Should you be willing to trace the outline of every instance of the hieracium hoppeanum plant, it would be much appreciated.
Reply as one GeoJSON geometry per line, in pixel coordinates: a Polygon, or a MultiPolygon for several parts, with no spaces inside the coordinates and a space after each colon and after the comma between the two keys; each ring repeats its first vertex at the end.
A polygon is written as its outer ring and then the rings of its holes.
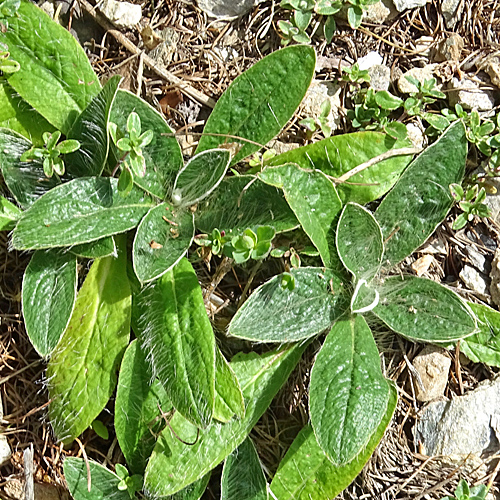
{"type": "MultiPolygon", "coordinates": [[[[204,492],[212,469],[225,460],[221,483],[222,499],[239,499],[240,482],[252,470],[247,488],[255,498],[267,498],[269,488],[276,499],[330,498],[349,484],[369,457],[391,419],[396,402],[396,389],[385,379],[369,325],[375,320],[400,334],[418,341],[449,342],[475,332],[477,322],[468,305],[447,289],[429,280],[388,276],[390,268],[418,247],[444,218],[453,202],[448,185],[462,181],[466,152],[465,132],[461,123],[452,124],[437,141],[410,164],[409,142],[371,131],[332,137],[281,155],[262,155],[253,174],[242,175],[244,160],[279,133],[299,105],[313,77],[315,54],[309,46],[289,47],[269,55],[237,78],[220,98],[208,120],[194,156],[185,160],[172,130],[161,115],[137,96],[119,89],[120,77],[112,77],[102,87],[82,50],[70,34],[28,1],[1,10],[0,44],[18,66],[0,79],[0,166],[7,191],[0,202],[0,229],[11,230],[11,249],[33,252],[23,280],[22,307],[27,334],[38,353],[47,361],[48,416],[57,439],[67,445],[90,427],[103,436],[113,431],[129,469],[115,463],[115,473],[95,463],[69,457],[63,464],[67,482],[74,499],[133,498],[140,489],[155,498],[167,498],[182,491],[183,498],[198,499],[204,492]],[[228,362],[220,350],[203,302],[203,293],[191,261],[200,245],[236,265],[271,257],[274,235],[301,227],[322,258],[317,267],[296,268],[273,278],[251,294],[229,325],[229,335],[281,344],[262,353],[238,353],[228,362]],[[269,486],[253,445],[247,437],[301,357],[308,339],[327,333],[312,370],[310,396],[311,424],[300,435],[269,486]],[[106,426],[96,421],[114,393],[114,419],[106,426]],[[362,206],[388,194],[373,215],[362,206]],[[227,144],[237,142],[234,156],[227,144]]],[[[481,328],[467,345],[471,354],[481,342],[481,328]]],[[[476,311],[483,320],[491,312],[476,311]]],[[[487,345],[493,361],[495,346],[487,345]]]]}

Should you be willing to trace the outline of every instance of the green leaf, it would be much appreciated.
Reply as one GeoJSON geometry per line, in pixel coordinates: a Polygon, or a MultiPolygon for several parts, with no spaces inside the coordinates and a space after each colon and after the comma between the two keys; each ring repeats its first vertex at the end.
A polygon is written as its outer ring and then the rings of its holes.
{"type": "MultiPolygon", "coordinates": [[[[170,192],[177,173],[183,165],[183,159],[180,147],[176,139],[173,135],[173,131],[167,124],[161,114],[142,99],[127,91],[119,90],[112,106],[110,121],[116,124],[122,131],[126,130],[127,120],[131,112],[135,112],[139,115],[141,122],[141,128],[146,131],[151,130],[155,132],[152,141],[141,150],[146,163],[146,172],[144,177],[138,177],[134,179],[136,184],[160,199],[166,199],[170,192]]],[[[120,158],[114,145],[112,145],[114,160],[113,169],[116,165],[120,158]]]]}
{"type": "Polygon", "coordinates": [[[32,144],[24,137],[16,132],[6,129],[0,128],[0,166],[6,185],[16,201],[20,204],[22,208],[28,208],[42,195],[57,185],[58,181],[56,177],[46,178],[43,167],[43,161],[39,158],[28,162],[21,161],[21,156],[32,147],[32,144]]]}
{"type": "Polygon", "coordinates": [[[277,51],[265,57],[234,80],[219,99],[206,124],[196,152],[217,148],[220,144],[236,141],[231,135],[252,141],[258,144],[242,141],[242,148],[231,160],[232,165],[257,151],[277,134],[292,116],[302,100],[312,80],[315,66],[315,53],[313,47],[303,46],[292,46],[277,51]],[[211,132],[222,136],[210,136],[211,132]]]}
{"type": "Polygon", "coordinates": [[[49,416],[55,434],[60,441],[69,442],[89,427],[105,406],[116,386],[118,368],[129,340],[130,328],[131,294],[126,272],[125,238],[120,237],[119,254],[117,258],[109,257],[94,261],[82,287],[79,292],[69,324],[48,365],[47,374],[51,404],[49,408],[49,416]]]}
{"type": "Polygon", "coordinates": [[[228,422],[236,415],[237,418],[242,418],[245,413],[245,408],[243,396],[239,383],[232,369],[218,347],[216,347],[215,401],[214,404],[214,418],[221,422],[228,422]]]}
{"type": "Polygon", "coordinates": [[[476,328],[476,321],[472,312],[465,302],[455,293],[441,285],[428,279],[408,276],[403,278],[395,276],[384,279],[378,288],[380,296],[379,304],[373,309],[373,313],[392,329],[396,332],[413,340],[428,342],[443,342],[451,340],[457,340],[473,333],[476,328]]]}
{"type": "Polygon", "coordinates": [[[251,439],[248,436],[226,459],[222,472],[221,483],[221,500],[267,500],[268,496],[267,491],[267,482],[255,447],[251,439]]]}
{"type": "Polygon", "coordinates": [[[211,233],[213,229],[217,228],[221,231],[242,231],[249,227],[261,225],[270,225],[275,228],[277,233],[291,230],[297,227],[299,223],[283,196],[282,192],[274,187],[267,185],[251,176],[234,176],[223,180],[216,191],[210,197],[199,204],[195,216],[195,224],[198,229],[206,233],[211,233]]]}
{"type": "Polygon", "coordinates": [[[349,24],[352,29],[356,29],[361,25],[363,14],[363,12],[361,8],[356,6],[352,6],[347,9],[347,15],[349,24]]]}
{"type": "Polygon", "coordinates": [[[207,487],[211,476],[211,472],[208,472],[205,476],[192,483],[176,493],[168,497],[169,500],[198,500],[201,498],[207,487]]]}
{"type": "Polygon", "coordinates": [[[283,189],[286,200],[295,214],[305,232],[319,251],[323,264],[327,267],[338,267],[338,257],[335,245],[335,224],[342,206],[341,202],[334,185],[322,172],[302,169],[294,164],[287,164],[277,167],[268,167],[260,173],[259,178],[266,183],[283,189]]]}
{"type": "Polygon", "coordinates": [[[80,458],[70,457],[66,457],[63,462],[64,474],[70,492],[74,500],[131,500],[127,491],[119,491],[118,486],[120,479],[118,476],[109,470],[93,461],[87,461],[90,469],[91,485],[91,492],[88,491],[88,477],[86,461],[80,458]]]}
{"type": "Polygon", "coordinates": [[[7,44],[12,59],[19,62],[21,70],[9,76],[8,82],[10,86],[57,129],[67,134],[76,118],[87,106],[100,89],[99,79],[92,69],[88,59],[82,48],[70,32],[54,21],[40,9],[30,2],[22,2],[17,14],[8,18],[9,29],[0,31],[0,43],[7,44]]]}
{"type": "Polygon", "coordinates": [[[472,361],[476,363],[484,363],[493,366],[500,367],[500,313],[497,311],[487,306],[468,302],[470,308],[477,318],[478,331],[460,342],[460,350],[472,361]]]}
{"type": "Polygon", "coordinates": [[[347,319],[337,321],[326,338],[312,368],[309,400],[310,418],[318,443],[333,463],[343,465],[349,462],[360,453],[379,426],[386,411],[390,392],[388,383],[381,370],[379,353],[371,331],[363,317],[357,315],[347,319]]]}
{"type": "MultiPolygon", "coordinates": [[[[376,132],[357,132],[357,133],[337,135],[306,146],[301,147],[274,157],[266,165],[273,166],[282,165],[288,163],[295,163],[304,169],[317,169],[332,177],[337,178],[361,164],[389,150],[402,148],[411,145],[408,141],[396,141],[387,135],[376,132]]],[[[337,186],[337,190],[343,203],[354,202],[363,205],[378,198],[387,192],[394,184],[411,159],[409,156],[397,156],[375,164],[350,178],[348,183],[342,183],[337,186]]]]}
{"type": "Polygon", "coordinates": [[[77,271],[76,258],[73,254],[52,250],[50,251],[38,251],[34,253],[24,275],[22,289],[22,308],[26,331],[33,346],[42,357],[47,358],[55,348],[67,326],[75,304],[77,281],[77,271]]]}
{"type": "Polygon", "coordinates": [[[151,207],[152,201],[141,189],[134,188],[128,197],[124,198],[119,194],[117,187],[117,179],[99,177],[97,178],[79,178],[56,187],[41,197],[27,210],[22,215],[13,233],[12,244],[14,249],[39,249],[64,246],[70,246],[89,242],[127,231],[135,227],[151,207]]]}
{"type": "Polygon", "coordinates": [[[403,174],[398,182],[382,202],[374,214],[382,230],[385,248],[384,261],[390,265],[395,265],[424,243],[446,216],[453,203],[453,199],[448,186],[453,183],[461,183],[464,174],[467,149],[464,126],[461,122],[454,122],[439,139],[416,158],[403,174]]]}
{"type": "Polygon", "coordinates": [[[186,253],[193,240],[194,234],[193,213],[185,208],[176,208],[166,203],[163,203],[152,208],[142,220],[137,230],[133,245],[133,259],[134,271],[141,282],[149,282],[159,277],[172,268],[186,253]]]}
{"type": "Polygon", "coordinates": [[[406,125],[399,122],[396,121],[388,123],[384,128],[384,131],[393,138],[396,139],[402,140],[406,139],[408,133],[406,125]]]}
{"type": "Polygon", "coordinates": [[[8,230],[12,230],[15,226],[16,222],[21,214],[21,210],[15,205],[2,196],[0,196],[0,231],[8,230]]]}
{"type": "Polygon", "coordinates": [[[176,200],[171,200],[177,205],[181,204],[184,206],[192,205],[205,198],[220,184],[230,163],[231,156],[229,151],[225,149],[214,149],[202,152],[191,158],[179,172],[174,184],[173,195],[182,197],[180,203],[176,200]]]}
{"type": "Polygon", "coordinates": [[[127,166],[123,166],[118,181],[118,185],[117,185],[119,193],[124,197],[128,196],[133,188],[134,177],[131,171],[127,166]]]}
{"type": "Polygon", "coordinates": [[[101,258],[111,256],[117,257],[117,251],[114,238],[110,236],[91,242],[73,246],[70,251],[77,256],[82,258],[91,259],[101,258]]]}
{"type": "Polygon", "coordinates": [[[151,369],[146,357],[137,340],[134,340],[127,349],[123,357],[117,387],[114,424],[119,446],[133,474],[143,474],[156,442],[156,436],[164,427],[165,422],[161,419],[160,409],[165,413],[171,410],[172,406],[164,388],[153,376],[151,369]]]}
{"type": "Polygon", "coordinates": [[[54,128],[10,87],[6,81],[0,81],[0,127],[4,127],[12,130],[20,134],[38,146],[42,145],[42,133],[46,131],[53,131],[54,128]]]}
{"type": "Polygon", "coordinates": [[[175,437],[169,428],[165,429],[159,439],[146,469],[145,488],[157,498],[175,493],[203,476],[221,462],[241,444],[262,415],[299,360],[307,344],[304,343],[287,349],[268,352],[260,356],[253,352],[246,354],[240,353],[232,360],[231,365],[241,385],[246,404],[245,417],[225,424],[214,422],[205,430],[200,430],[197,438],[197,429],[177,412],[170,421],[170,426],[181,439],[195,444],[191,445],[185,444],[175,437]]]}
{"type": "Polygon", "coordinates": [[[395,110],[402,106],[403,100],[391,94],[387,91],[381,91],[375,93],[375,100],[378,105],[382,108],[386,110],[395,110]]]}
{"type": "Polygon", "coordinates": [[[376,448],[392,418],[397,402],[397,390],[393,384],[389,382],[390,394],[386,412],[377,429],[361,452],[350,462],[341,466],[334,465],[326,456],[318,444],[311,426],[307,426],[300,432],[280,464],[277,472],[270,486],[271,497],[276,500],[307,500],[324,498],[333,499],[345,489],[358,475],[376,448]]]}
{"type": "Polygon", "coordinates": [[[79,177],[100,176],[104,168],[107,159],[109,147],[108,124],[112,104],[117,92],[122,77],[116,75],[109,79],[105,86],[78,117],[68,133],[67,138],[77,140],[80,144],[80,148],[73,153],[67,155],[65,159],[66,165],[66,178],[71,179],[79,177]]]}
{"type": "Polygon", "coordinates": [[[345,206],[338,223],[337,233],[336,237],[337,241],[337,247],[340,258],[345,267],[353,274],[356,280],[363,279],[368,282],[375,277],[379,270],[381,265],[384,248],[383,249],[382,233],[379,225],[371,213],[363,207],[356,204],[350,203],[345,206]]]}
{"type": "Polygon", "coordinates": [[[292,291],[282,283],[282,275],[276,276],[256,289],[234,316],[229,326],[229,334],[238,337],[256,341],[269,342],[293,342],[316,335],[331,327],[332,323],[345,313],[349,307],[348,299],[343,279],[332,270],[312,267],[308,268],[291,269],[289,273],[294,279],[295,286],[292,291]]]}
{"type": "Polygon", "coordinates": [[[143,288],[137,297],[137,312],[133,315],[138,318],[138,334],[154,373],[163,385],[175,408],[186,418],[198,426],[205,428],[210,423],[213,412],[215,392],[215,337],[204,304],[201,289],[195,272],[187,259],[182,259],[178,264],[151,285],[143,288]]]}

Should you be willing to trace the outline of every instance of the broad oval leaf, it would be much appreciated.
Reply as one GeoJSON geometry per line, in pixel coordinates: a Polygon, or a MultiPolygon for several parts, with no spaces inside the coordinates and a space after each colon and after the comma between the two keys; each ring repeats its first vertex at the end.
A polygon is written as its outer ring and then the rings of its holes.
{"type": "Polygon", "coordinates": [[[59,183],[56,177],[48,178],[44,175],[42,160],[36,160],[23,163],[20,159],[23,153],[30,149],[32,146],[31,142],[18,133],[8,129],[0,128],[0,166],[5,183],[15,199],[24,209],[28,208],[40,197],[59,183]]]}
{"type": "MultiPolygon", "coordinates": [[[[144,177],[135,177],[134,182],[149,193],[163,200],[170,194],[175,177],[183,164],[183,159],[180,147],[174,135],[174,131],[168,126],[161,114],[142,99],[127,91],[119,90],[112,106],[110,121],[116,124],[121,130],[126,131],[127,120],[131,112],[136,112],[140,118],[142,131],[152,130],[154,134],[152,141],[146,146],[141,149],[146,162],[146,173],[144,177]]],[[[114,163],[111,168],[115,167],[119,159],[116,147],[112,146],[114,163]]]]}
{"type": "Polygon", "coordinates": [[[143,474],[156,442],[156,436],[164,427],[166,422],[161,418],[160,409],[164,414],[171,410],[172,406],[164,388],[153,376],[151,369],[141,348],[138,341],[134,340],[127,349],[123,357],[119,375],[115,405],[115,417],[114,422],[116,434],[120,448],[133,474],[143,474]]]}
{"type": "Polygon", "coordinates": [[[177,411],[196,425],[205,428],[210,423],[213,413],[215,393],[215,337],[204,304],[201,289],[195,272],[187,259],[182,259],[177,265],[158,280],[143,288],[134,301],[134,316],[137,320],[137,332],[154,374],[161,382],[177,411]]]}
{"type": "MultiPolygon", "coordinates": [[[[398,149],[410,146],[409,141],[397,141],[384,134],[376,132],[357,132],[357,133],[337,135],[279,155],[266,162],[269,167],[289,163],[295,163],[305,169],[317,169],[334,178],[338,178],[359,165],[392,149],[398,149]]],[[[395,183],[410,161],[410,156],[397,156],[375,164],[350,178],[348,183],[342,183],[335,186],[343,203],[354,202],[363,205],[378,198],[387,192],[395,183]]]]}
{"type": "Polygon", "coordinates": [[[117,256],[117,251],[115,241],[112,235],[98,240],[87,243],[85,243],[71,247],[70,251],[77,256],[82,258],[91,259],[101,258],[111,256],[117,256]]]}
{"type": "Polygon", "coordinates": [[[378,289],[380,296],[379,304],[373,309],[373,313],[392,329],[396,332],[412,340],[428,342],[443,342],[453,340],[457,340],[472,334],[476,329],[476,320],[468,305],[455,293],[443,286],[428,279],[409,276],[403,277],[395,276],[387,278],[379,284],[378,289]]]}
{"type": "Polygon", "coordinates": [[[217,148],[224,143],[240,142],[233,136],[242,137],[241,149],[230,162],[234,164],[256,151],[279,133],[279,132],[292,116],[302,100],[311,82],[314,72],[316,59],[313,47],[299,45],[281,49],[265,57],[234,80],[219,99],[206,124],[196,152],[217,148]],[[218,134],[213,136],[208,134],[218,134]]]}
{"type": "Polygon", "coordinates": [[[177,412],[170,421],[170,426],[181,439],[195,444],[183,444],[168,427],[161,434],[147,467],[145,477],[145,489],[155,497],[171,495],[202,477],[220,463],[241,444],[267,408],[276,394],[298,362],[306,346],[302,344],[290,348],[267,352],[260,356],[255,353],[239,354],[231,361],[231,365],[241,385],[246,404],[245,417],[225,424],[214,422],[205,430],[200,430],[198,436],[197,429],[177,412]]]}
{"type": "Polygon", "coordinates": [[[50,18],[47,14],[30,2],[23,1],[15,15],[8,18],[8,29],[0,31],[0,43],[7,45],[12,59],[20,63],[20,70],[10,75],[8,81],[18,94],[59,130],[66,134],[77,117],[86,107],[101,88],[98,77],[93,71],[88,59],[81,46],[69,32],[50,18]]]}
{"type": "Polygon", "coordinates": [[[125,232],[135,227],[151,207],[153,201],[138,188],[134,188],[128,197],[124,198],[119,193],[117,187],[117,179],[98,177],[79,178],[56,187],[45,194],[23,213],[13,233],[12,244],[14,249],[40,249],[65,246],[71,246],[96,240],[116,234],[125,232]]]}
{"type": "Polygon", "coordinates": [[[453,200],[448,185],[455,183],[460,184],[464,175],[467,152],[467,143],[464,126],[460,120],[451,125],[436,142],[429,147],[414,160],[391,191],[380,204],[374,215],[382,230],[385,248],[384,262],[391,266],[396,264],[412,253],[417,248],[422,245],[444,219],[453,204],[453,200]]]}
{"type": "Polygon", "coordinates": [[[277,472],[270,486],[271,497],[276,500],[307,500],[323,498],[333,499],[339,494],[355,479],[369,459],[380,441],[391,420],[397,404],[397,390],[393,384],[389,382],[390,394],[386,412],[377,429],[361,452],[349,463],[339,466],[332,464],[318,444],[311,426],[306,426],[298,435],[280,464],[277,472]]]}
{"type": "Polygon", "coordinates": [[[221,422],[229,422],[233,417],[242,418],[245,413],[245,409],[244,400],[238,380],[231,367],[223,355],[218,347],[216,347],[216,369],[214,413],[214,418],[221,422]]]}
{"type": "Polygon", "coordinates": [[[360,453],[379,426],[386,412],[390,393],[389,385],[381,370],[379,353],[371,331],[363,317],[358,314],[347,319],[337,321],[326,338],[312,368],[309,399],[310,418],[318,443],[333,463],[343,465],[349,462],[360,453]]]}
{"type": "Polygon", "coordinates": [[[0,231],[11,230],[15,227],[16,223],[20,216],[22,212],[18,207],[2,196],[0,196],[0,231]]]}
{"type": "Polygon", "coordinates": [[[76,297],[77,277],[76,257],[70,253],[52,250],[35,252],[24,274],[22,289],[22,308],[26,331],[32,344],[40,355],[45,358],[49,356],[55,348],[67,326],[72,313],[76,297]]]}
{"type": "Polygon", "coordinates": [[[281,275],[276,276],[256,289],[234,316],[229,326],[229,335],[255,341],[268,342],[292,342],[316,335],[331,327],[332,323],[344,314],[350,308],[347,293],[344,287],[344,280],[332,270],[311,267],[295,269],[290,272],[296,282],[293,291],[283,284],[281,275]]]}
{"type": "Polygon", "coordinates": [[[272,186],[267,185],[251,176],[234,176],[223,180],[216,191],[207,199],[199,204],[195,216],[196,228],[209,234],[215,227],[221,231],[243,230],[261,225],[270,225],[275,228],[277,233],[291,230],[297,227],[299,223],[286,201],[281,191],[272,186]]]}
{"type": "Polygon", "coordinates": [[[94,262],[79,292],[69,324],[48,365],[47,374],[51,403],[49,407],[49,417],[55,434],[59,440],[67,442],[78,436],[88,427],[104,408],[115,388],[117,380],[117,371],[129,340],[130,330],[131,296],[126,271],[125,238],[121,237],[119,248],[118,258],[108,257],[94,262]]]}
{"type": "Polygon", "coordinates": [[[193,213],[185,208],[175,207],[167,203],[163,203],[150,209],[139,225],[133,244],[133,264],[135,273],[141,282],[149,282],[161,276],[172,268],[185,255],[194,238],[194,218],[193,213]]]}
{"type": "Polygon", "coordinates": [[[71,494],[74,500],[130,500],[129,492],[119,490],[118,485],[121,480],[117,475],[109,470],[93,461],[86,461],[80,458],[72,457],[66,457],[63,462],[64,476],[71,494]],[[91,489],[89,493],[88,489],[88,479],[87,462],[90,470],[91,484],[91,489]]]}
{"type": "Polygon", "coordinates": [[[337,267],[339,263],[335,242],[335,223],[342,207],[341,202],[334,185],[321,171],[313,170],[305,170],[294,164],[287,164],[279,167],[269,167],[260,173],[259,178],[264,182],[283,189],[286,200],[295,214],[305,232],[319,251],[323,264],[327,267],[337,267]]]}
{"type": "Polygon", "coordinates": [[[226,458],[223,469],[221,480],[221,500],[267,500],[268,496],[267,491],[267,482],[255,447],[251,439],[248,437],[226,458]]]}
{"type": "Polygon", "coordinates": [[[172,193],[172,202],[176,205],[189,206],[207,197],[221,182],[229,165],[231,157],[229,151],[224,149],[214,149],[201,152],[190,159],[177,175],[172,193]]]}
{"type": "Polygon", "coordinates": [[[356,280],[364,280],[368,282],[377,274],[381,266],[382,259],[384,248],[383,249],[382,233],[379,225],[371,213],[363,207],[357,204],[350,203],[345,206],[338,223],[336,238],[337,247],[340,259],[344,265],[354,276],[356,280]]]}
{"type": "Polygon", "coordinates": [[[80,148],[76,151],[65,156],[66,173],[64,179],[70,179],[81,177],[100,176],[104,168],[108,156],[109,144],[108,125],[111,107],[117,92],[121,77],[117,75],[108,80],[105,86],[78,117],[67,135],[68,139],[79,140],[80,148]]]}

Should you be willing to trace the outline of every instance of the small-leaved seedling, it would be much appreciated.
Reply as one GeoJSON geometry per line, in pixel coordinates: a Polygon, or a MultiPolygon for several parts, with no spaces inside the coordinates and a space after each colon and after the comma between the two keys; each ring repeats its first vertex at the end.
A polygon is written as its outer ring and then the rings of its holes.
{"type": "Polygon", "coordinates": [[[469,487],[468,483],[463,479],[461,479],[458,484],[453,496],[447,496],[442,498],[441,500],[485,500],[488,490],[487,486],[483,484],[471,487],[469,487]]]}
{"type": "Polygon", "coordinates": [[[138,474],[130,476],[128,471],[126,467],[121,464],[116,464],[115,471],[120,480],[117,487],[121,491],[126,491],[129,495],[131,500],[132,499],[136,498],[136,492],[141,491],[143,484],[143,476],[138,474]]]}
{"type": "Polygon", "coordinates": [[[328,118],[331,112],[331,102],[328,98],[320,105],[320,114],[316,117],[307,117],[299,121],[299,124],[305,127],[307,132],[306,133],[307,139],[311,139],[315,131],[321,129],[325,138],[330,137],[332,133],[332,129],[328,122],[328,118]]]}
{"type": "Polygon", "coordinates": [[[452,228],[456,230],[462,229],[466,224],[474,219],[474,216],[485,217],[491,217],[491,212],[489,208],[484,202],[486,195],[486,191],[484,187],[479,188],[478,183],[466,189],[465,193],[461,185],[455,183],[450,185],[450,191],[455,201],[463,212],[457,217],[453,223],[452,228]]]}

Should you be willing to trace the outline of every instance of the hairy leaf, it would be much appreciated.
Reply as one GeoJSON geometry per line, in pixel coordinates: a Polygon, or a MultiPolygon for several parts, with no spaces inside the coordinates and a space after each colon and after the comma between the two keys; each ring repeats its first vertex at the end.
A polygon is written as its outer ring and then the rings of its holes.
{"type": "MultiPolygon", "coordinates": [[[[146,162],[146,172],[144,177],[135,177],[134,182],[149,193],[163,200],[169,196],[176,176],[183,163],[182,153],[179,144],[173,135],[173,131],[167,124],[161,114],[142,99],[124,90],[119,90],[112,107],[110,121],[116,124],[121,130],[126,131],[127,120],[131,112],[136,112],[140,118],[142,131],[152,130],[154,133],[152,141],[146,146],[141,149],[146,162]]],[[[116,147],[112,146],[114,161],[112,168],[116,166],[119,159],[116,147]]]]}
{"type": "Polygon", "coordinates": [[[24,274],[22,289],[22,308],[26,331],[37,352],[43,357],[48,357],[55,348],[67,326],[72,313],[76,297],[77,275],[76,257],[70,253],[63,253],[55,250],[35,252],[24,274]]]}
{"type": "Polygon", "coordinates": [[[118,258],[108,257],[94,262],[77,297],[76,303],[69,324],[48,365],[47,374],[51,404],[49,408],[49,416],[55,434],[59,440],[67,442],[82,433],[102,411],[115,388],[117,380],[116,374],[129,339],[130,325],[131,296],[126,271],[125,238],[121,237],[118,258]]]}
{"type": "Polygon", "coordinates": [[[345,206],[338,224],[336,239],[338,252],[341,260],[344,265],[354,276],[356,280],[364,279],[366,281],[370,281],[378,272],[381,265],[384,248],[383,249],[382,233],[380,227],[377,222],[369,211],[357,204],[350,203],[345,206]]]}
{"type": "MultiPolygon", "coordinates": [[[[409,141],[397,141],[384,134],[376,132],[357,132],[357,133],[337,135],[297,149],[279,155],[268,161],[267,165],[274,166],[289,163],[295,163],[305,169],[317,169],[334,178],[338,178],[359,165],[392,149],[397,149],[410,146],[409,141]]],[[[348,183],[342,183],[336,186],[342,203],[355,202],[363,205],[378,198],[387,192],[394,184],[410,161],[410,156],[397,156],[377,163],[350,178],[348,183]]]]}
{"type": "Polygon", "coordinates": [[[269,184],[283,189],[285,197],[304,230],[318,250],[324,265],[328,267],[338,267],[338,257],[335,245],[335,223],[340,212],[342,205],[334,185],[322,172],[302,169],[294,164],[287,164],[282,166],[266,168],[259,176],[260,179],[269,184]]]}
{"type": "Polygon", "coordinates": [[[337,321],[326,338],[312,368],[309,401],[311,423],[319,444],[334,464],[344,465],[360,453],[379,426],[386,412],[390,391],[388,383],[381,370],[379,353],[371,331],[363,317],[358,314],[347,319],[337,321]]]}
{"type": "Polygon", "coordinates": [[[136,226],[152,205],[151,199],[138,188],[134,188],[128,197],[124,198],[119,194],[117,187],[117,179],[99,177],[95,178],[79,178],[56,187],[36,201],[21,217],[13,233],[12,244],[14,249],[39,249],[73,245],[85,243],[130,230],[136,226]]]}
{"type": "Polygon", "coordinates": [[[127,349],[123,357],[118,381],[115,406],[115,417],[114,422],[116,434],[120,448],[133,474],[143,474],[156,442],[156,435],[164,428],[165,423],[161,417],[161,411],[165,413],[171,410],[172,406],[164,388],[153,376],[150,366],[137,340],[134,340],[127,349]]]}
{"type": "Polygon", "coordinates": [[[221,482],[221,500],[267,500],[268,496],[267,491],[267,482],[255,447],[251,439],[248,436],[226,459],[222,473],[221,482]]]}
{"type": "Polygon", "coordinates": [[[476,321],[473,314],[467,304],[456,294],[447,288],[429,279],[408,276],[403,278],[396,276],[385,279],[378,288],[380,295],[379,304],[373,309],[373,313],[392,329],[396,332],[413,340],[429,342],[443,342],[463,338],[473,333],[476,328],[476,321]]]}
{"type": "Polygon", "coordinates": [[[111,256],[117,256],[117,251],[115,242],[113,236],[109,236],[98,240],[87,243],[85,243],[71,247],[71,252],[79,257],[91,259],[101,258],[111,256]]]}
{"type": "Polygon", "coordinates": [[[0,231],[8,230],[12,230],[15,226],[18,219],[21,213],[21,211],[18,207],[2,196],[0,196],[0,231]]]}
{"type": "Polygon", "coordinates": [[[182,440],[193,443],[193,445],[185,444],[173,435],[171,429],[165,429],[161,435],[146,469],[145,488],[156,498],[161,498],[174,493],[200,478],[222,461],[240,445],[266,409],[299,360],[305,348],[304,344],[286,349],[268,352],[260,356],[255,353],[239,354],[232,360],[231,365],[241,385],[246,404],[245,417],[225,424],[214,422],[205,430],[200,430],[198,437],[197,429],[178,413],[174,415],[170,423],[171,427],[182,440]]]}
{"type": "Polygon", "coordinates": [[[281,191],[258,180],[251,176],[234,176],[223,180],[216,191],[210,197],[199,204],[195,217],[196,226],[199,230],[209,233],[216,227],[221,231],[240,230],[261,225],[271,225],[278,233],[296,228],[299,223],[285,200],[281,191]]]}
{"type": "Polygon", "coordinates": [[[459,121],[450,126],[436,142],[429,147],[414,160],[391,191],[382,202],[374,214],[382,230],[385,248],[384,262],[389,265],[395,265],[409,255],[417,248],[423,244],[445,218],[453,203],[449,185],[453,183],[461,183],[465,170],[465,164],[467,153],[467,142],[463,123],[459,121]]]}
{"type": "Polygon", "coordinates": [[[292,342],[316,335],[331,327],[332,323],[344,314],[349,308],[348,298],[344,286],[343,279],[333,271],[327,269],[310,267],[296,269],[289,271],[295,281],[295,288],[291,290],[283,284],[283,275],[275,276],[263,285],[256,289],[234,316],[229,326],[230,335],[250,340],[266,342],[292,342]]]}
{"type": "Polygon", "coordinates": [[[272,498],[276,500],[307,500],[323,498],[333,499],[339,494],[355,479],[371,456],[382,437],[392,418],[397,402],[397,390],[393,384],[389,382],[390,394],[386,412],[377,429],[361,452],[349,463],[339,466],[334,465],[326,456],[318,444],[311,426],[305,426],[294,441],[281,463],[270,487],[272,498]]]}
{"type": "Polygon", "coordinates": [[[186,418],[198,426],[205,428],[210,423],[213,413],[215,393],[215,339],[209,319],[206,312],[198,279],[188,259],[182,259],[178,264],[156,281],[141,290],[133,306],[138,308],[133,314],[137,319],[137,332],[154,373],[166,390],[175,408],[186,418]]]}
{"type": "Polygon", "coordinates": [[[55,127],[66,135],[79,114],[83,111],[100,89],[99,79],[92,69],[88,59],[81,46],[69,32],[32,3],[23,1],[16,14],[8,18],[8,29],[0,31],[0,43],[7,45],[12,59],[20,63],[20,70],[10,75],[8,81],[15,91],[55,127]]]}
{"type": "Polygon", "coordinates": [[[278,133],[293,115],[303,98],[312,80],[316,61],[314,49],[308,46],[291,46],[275,52],[265,57],[234,80],[219,99],[206,124],[196,152],[217,148],[220,144],[237,142],[241,144],[241,149],[233,158],[231,163],[234,164],[258,150],[278,133]],[[243,141],[228,136],[235,136],[252,142],[243,141]],[[218,134],[213,136],[208,134],[218,134]]]}
{"type": "Polygon", "coordinates": [[[207,474],[193,483],[192,483],[176,493],[168,497],[168,500],[198,500],[201,498],[207,487],[211,476],[211,472],[208,472],[207,474]]]}

